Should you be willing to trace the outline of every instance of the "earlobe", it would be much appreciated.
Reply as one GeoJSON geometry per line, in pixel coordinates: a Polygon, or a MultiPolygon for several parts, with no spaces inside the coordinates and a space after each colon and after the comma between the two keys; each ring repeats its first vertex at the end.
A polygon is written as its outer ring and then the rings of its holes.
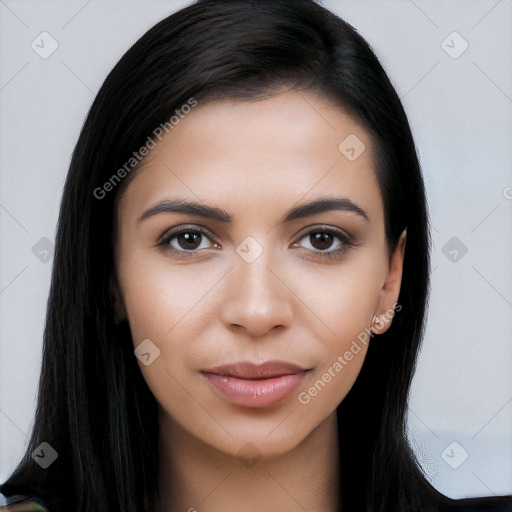
{"type": "Polygon", "coordinates": [[[402,233],[393,254],[391,258],[389,272],[380,292],[380,303],[377,311],[374,315],[371,322],[371,331],[375,334],[381,334],[385,332],[390,328],[397,304],[401,286],[406,239],[406,228],[402,233]]]}
{"type": "Polygon", "coordinates": [[[111,276],[109,283],[109,292],[111,303],[113,309],[114,315],[114,320],[116,324],[119,324],[127,319],[126,311],[124,305],[123,299],[122,299],[118,284],[114,276],[111,276]]]}

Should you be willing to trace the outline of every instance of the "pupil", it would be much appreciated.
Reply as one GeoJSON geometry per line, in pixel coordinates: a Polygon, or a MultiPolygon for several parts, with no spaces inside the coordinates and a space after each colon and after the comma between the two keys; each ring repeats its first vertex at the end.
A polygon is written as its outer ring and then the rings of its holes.
{"type": "Polygon", "coordinates": [[[332,235],[328,233],[316,233],[311,235],[311,239],[312,245],[316,248],[321,250],[323,249],[327,249],[331,246],[332,242],[332,235]]]}
{"type": "Polygon", "coordinates": [[[184,249],[188,249],[188,250],[197,248],[199,245],[201,235],[197,233],[183,233],[178,235],[178,242],[180,246],[184,249]]]}

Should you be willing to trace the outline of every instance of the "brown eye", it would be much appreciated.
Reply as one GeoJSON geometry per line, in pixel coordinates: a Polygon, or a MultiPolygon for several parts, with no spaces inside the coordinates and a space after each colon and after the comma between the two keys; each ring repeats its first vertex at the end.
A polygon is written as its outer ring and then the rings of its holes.
{"type": "Polygon", "coordinates": [[[201,242],[202,234],[194,232],[184,232],[186,233],[181,233],[175,236],[176,241],[180,248],[186,250],[193,250],[199,247],[201,242]]]}
{"type": "Polygon", "coordinates": [[[325,261],[338,261],[343,257],[347,250],[357,245],[347,233],[329,228],[318,228],[305,235],[297,242],[293,246],[308,249],[311,254],[310,258],[322,259],[325,261]]]}
{"type": "Polygon", "coordinates": [[[201,249],[209,249],[214,245],[211,241],[209,234],[201,229],[195,228],[191,228],[186,226],[177,229],[173,229],[164,234],[160,239],[159,245],[172,252],[189,255],[199,253],[201,249]]]}
{"type": "Polygon", "coordinates": [[[333,232],[332,230],[322,229],[317,229],[316,231],[312,231],[301,238],[301,246],[319,252],[319,251],[326,252],[331,248],[331,252],[335,251],[346,246],[351,245],[351,241],[349,237],[342,233],[333,232]]]}
{"type": "Polygon", "coordinates": [[[312,233],[309,235],[311,244],[313,247],[319,250],[325,250],[329,249],[332,245],[335,237],[331,234],[327,232],[319,232],[315,233],[312,233]]]}

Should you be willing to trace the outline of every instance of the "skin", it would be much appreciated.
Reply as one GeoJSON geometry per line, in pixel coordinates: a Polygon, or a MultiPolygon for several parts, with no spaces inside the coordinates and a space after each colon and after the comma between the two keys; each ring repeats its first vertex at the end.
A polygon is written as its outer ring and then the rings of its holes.
{"type": "Polygon", "coordinates": [[[373,148],[369,135],[355,119],[315,93],[287,90],[262,101],[248,102],[224,99],[198,105],[152,150],[125,189],[117,207],[116,273],[111,282],[117,321],[128,320],[135,348],[147,338],[162,351],[148,367],[139,362],[140,369],[159,406],[159,484],[158,511],[240,512],[262,510],[337,510],[338,493],[336,483],[342,462],[338,459],[336,409],[356,380],[367,352],[367,344],[305,405],[298,400],[298,392],[307,392],[334,364],[378,315],[385,315],[372,331],[382,333],[392,322],[386,315],[397,301],[402,273],[404,234],[390,259],[385,237],[383,203],[375,173],[373,148]],[[237,361],[263,362],[275,359],[292,362],[310,370],[296,391],[277,404],[262,409],[235,405],[210,389],[199,370],[237,361]],[[230,223],[190,214],[164,212],[138,219],[150,208],[170,198],[197,201],[225,210],[233,217],[230,223]],[[295,206],[326,196],[346,197],[367,213],[367,220],[352,211],[332,210],[284,222],[283,216],[295,206]],[[207,229],[192,249],[175,236],[159,244],[162,235],[178,226],[207,229]],[[352,162],[337,148],[349,134],[355,134],[367,148],[352,162]],[[249,264],[235,250],[250,235],[264,252],[249,264]],[[323,246],[309,234],[335,231],[323,246]],[[249,465],[240,454],[249,449],[258,461],[249,465]],[[338,259],[329,259],[324,253],[342,248],[338,259]],[[354,245],[346,245],[337,232],[349,234],[354,245]],[[172,249],[190,252],[180,257],[172,249]]]}

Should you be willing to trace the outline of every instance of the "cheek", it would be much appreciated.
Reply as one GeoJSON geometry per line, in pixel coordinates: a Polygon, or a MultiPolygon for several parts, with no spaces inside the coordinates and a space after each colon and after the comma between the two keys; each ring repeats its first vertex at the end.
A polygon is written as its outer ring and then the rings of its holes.
{"type": "Polygon", "coordinates": [[[344,398],[356,380],[363,364],[371,338],[371,319],[379,304],[379,293],[385,274],[385,268],[379,260],[369,261],[361,254],[359,259],[329,275],[315,279],[317,284],[313,292],[306,272],[302,294],[308,295],[306,301],[315,305],[315,310],[321,320],[310,324],[310,331],[315,330],[317,338],[321,342],[317,345],[319,363],[297,400],[306,407],[309,413],[316,414],[334,410],[344,398]]]}
{"type": "Polygon", "coordinates": [[[201,273],[191,265],[185,265],[175,268],[150,258],[152,264],[143,264],[145,258],[134,256],[130,261],[124,261],[119,273],[122,285],[123,297],[135,350],[144,341],[149,338],[159,356],[148,366],[139,361],[139,366],[145,381],[160,404],[166,404],[166,409],[174,410],[179,403],[180,414],[187,415],[199,413],[190,402],[190,396],[183,386],[193,374],[186,362],[197,358],[198,344],[193,341],[199,340],[211,316],[204,306],[205,302],[204,298],[219,279],[215,272],[201,273]]]}
{"type": "Polygon", "coordinates": [[[151,264],[144,264],[144,258],[134,258],[129,261],[125,261],[120,270],[120,277],[122,285],[123,298],[132,333],[134,345],[147,337],[161,342],[170,337],[174,331],[179,329],[180,323],[187,320],[188,316],[194,313],[207,293],[212,289],[223,275],[211,268],[209,272],[202,272],[192,265],[183,265],[175,268],[150,258],[151,264]]]}
{"type": "Polygon", "coordinates": [[[355,254],[341,265],[320,272],[314,267],[302,271],[297,292],[307,304],[313,305],[313,309],[328,329],[324,329],[325,332],[330,332],[332,336],[328,341],[328,345],[336,345],[354,337],[361,331],[370,325],[371,319],[379,304],[380,293],[386,274],[386,270],[381,260],[372,256],[370,251],[355,254]]]}

